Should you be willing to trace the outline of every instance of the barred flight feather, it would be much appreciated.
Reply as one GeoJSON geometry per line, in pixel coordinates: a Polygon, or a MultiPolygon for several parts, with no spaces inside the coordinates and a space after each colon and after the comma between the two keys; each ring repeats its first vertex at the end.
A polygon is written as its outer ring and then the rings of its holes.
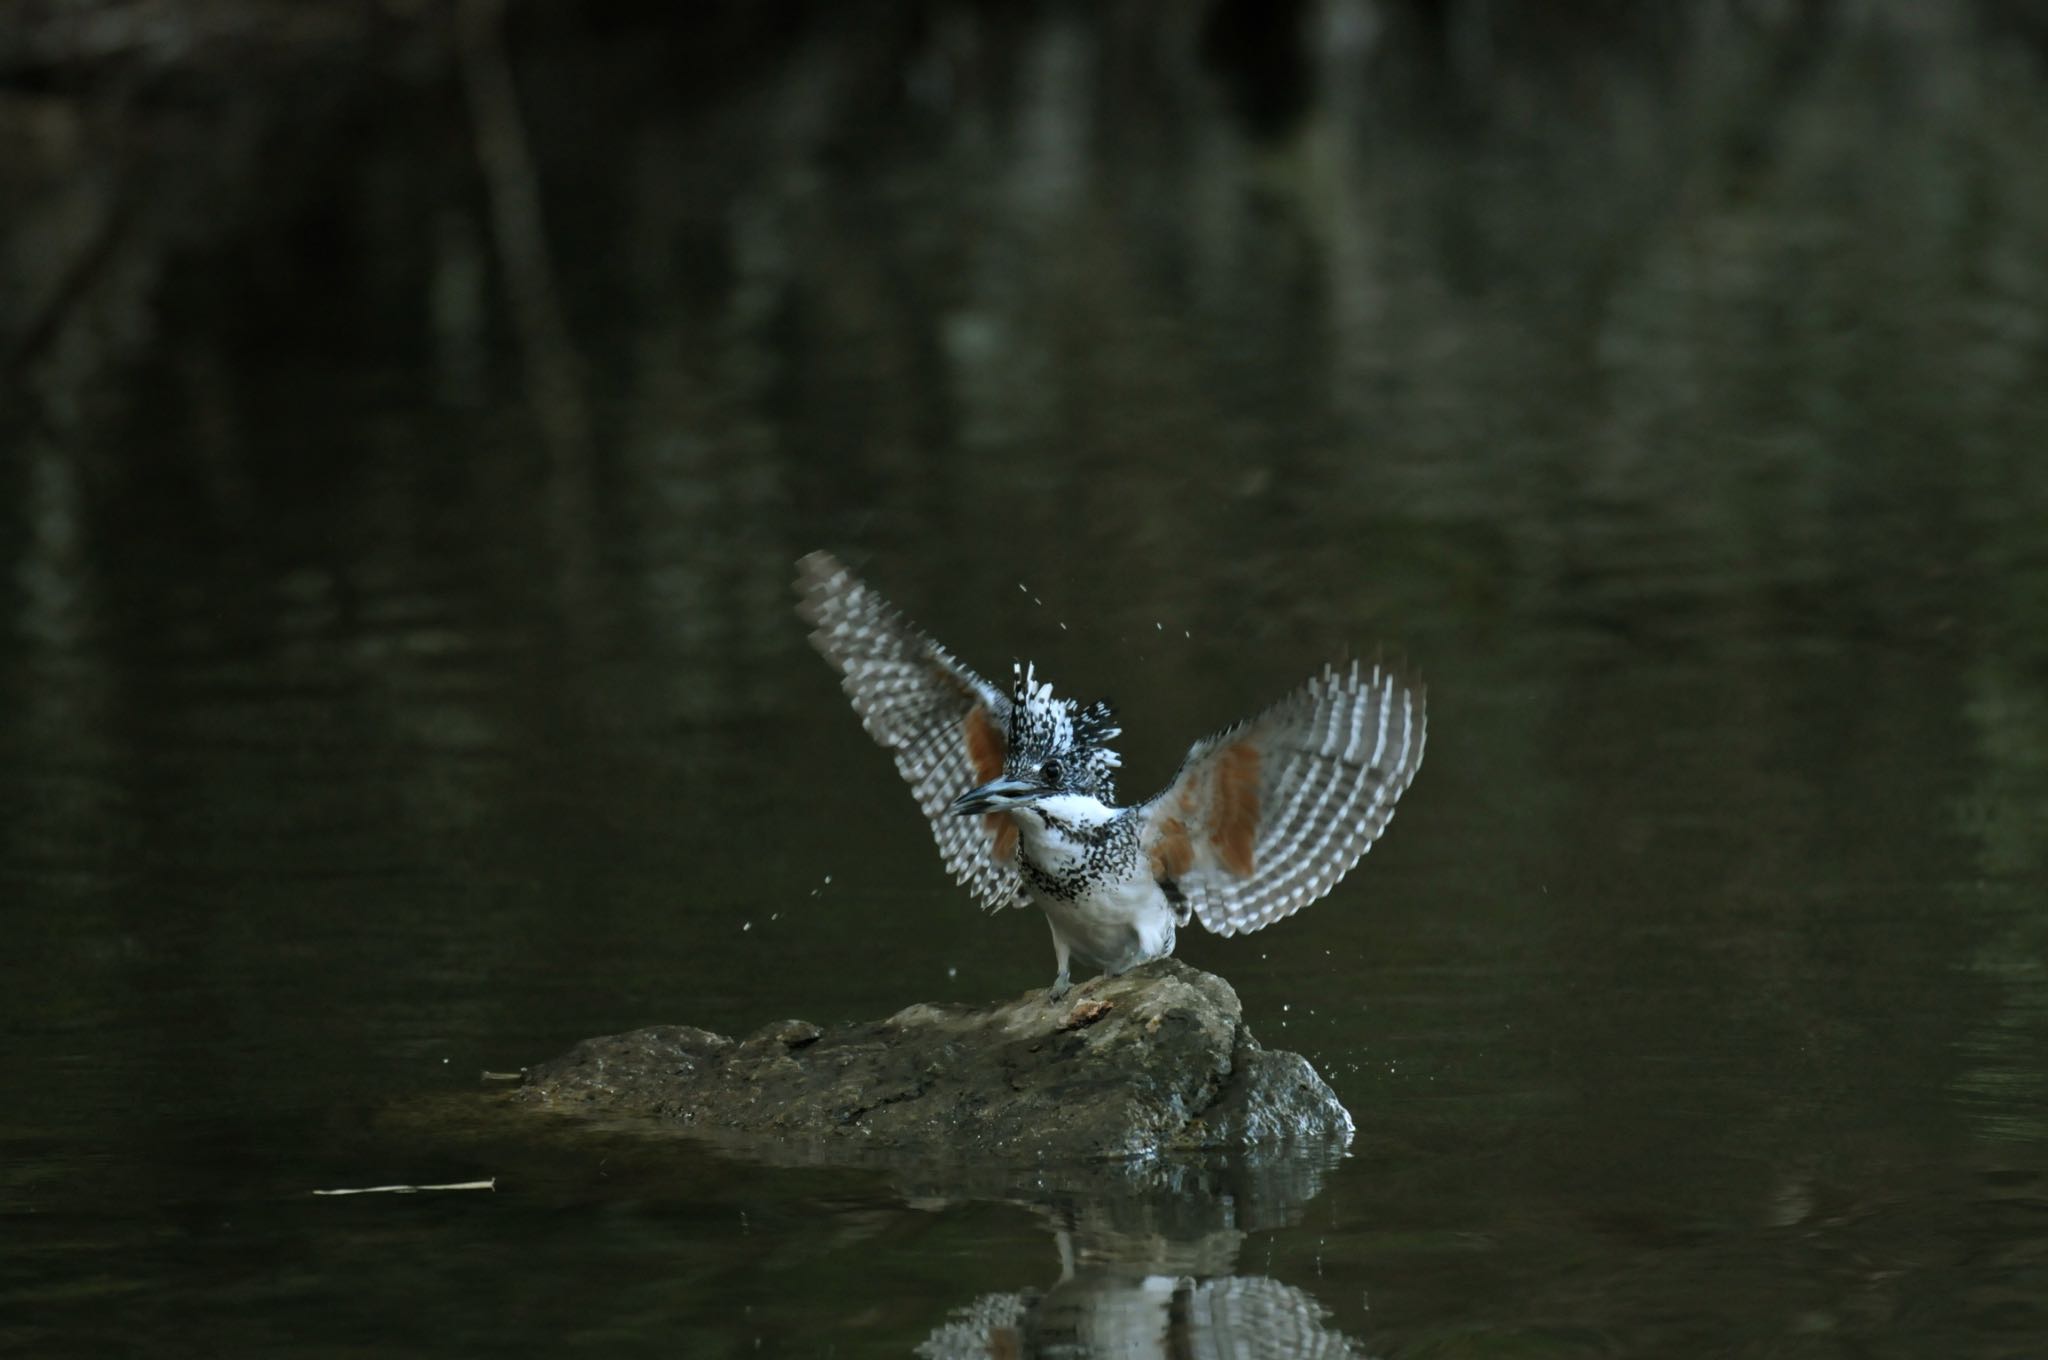
{"type": "Polygon", "coordinates": [[[931,826],[948,871],[990,909],[1023,904],[1016,831],[1009,813],[957,818],[947,808],[960,793],[1001,773],[1011,700],[914,627],[828,553],[814,552],[799,561],[797,585],[802,617],[813,626],[810,641],[842,673],[842,684],[868,732],[890,752],[931,826]]]}
{"type": "Polygon", "coordinates": [[[1347,673],[1329,669],[1262,714],[1194,744],[1172,785],[1141,808],[1141,844],[1157,877],[1174,881],[1198,920],[1209,930],[1227,936],[1261,929],[1325,895],[1359,860],[1385,829],[1422,760],[1426,731],[1424,687],[1382,664],[1362,673],[1355,661],[1347,673]]]}

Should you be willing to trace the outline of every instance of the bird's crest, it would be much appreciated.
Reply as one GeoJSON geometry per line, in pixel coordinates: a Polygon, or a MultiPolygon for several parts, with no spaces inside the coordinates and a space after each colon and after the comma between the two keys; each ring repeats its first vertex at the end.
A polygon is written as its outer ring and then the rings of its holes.
{"type": "Polygon", "coordinates": [[[1058,758],[1068,771],[1064,783],[1108,803],[1114,802],[1114,771],[1120,764],[1120,756],[1107,744],[1122,733],[1112,705],[1105,699],[1082,706],[1078,701],[1055,698],[1051,684],[1038,682],[1031,663],[1014,663],[1007,747],[1008,761],[1016,769],[1035,769],[1049,758],[1058,758]]]}

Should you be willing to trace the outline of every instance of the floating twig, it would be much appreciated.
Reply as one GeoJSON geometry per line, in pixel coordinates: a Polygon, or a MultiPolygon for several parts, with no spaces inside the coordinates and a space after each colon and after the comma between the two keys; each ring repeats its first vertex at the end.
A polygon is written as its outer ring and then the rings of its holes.
{"type": "Polygon", "coordinates": [[[409,1194],[430,1191],[454,1191],[495,1190],[495,1176],[484,1180],[453,1183],[419,1185],[401,1184],[351,1188],[315,1189],[311,1193],[317,1196],[338,1196],[387,1193],[394,1194],[409,1194]]]}

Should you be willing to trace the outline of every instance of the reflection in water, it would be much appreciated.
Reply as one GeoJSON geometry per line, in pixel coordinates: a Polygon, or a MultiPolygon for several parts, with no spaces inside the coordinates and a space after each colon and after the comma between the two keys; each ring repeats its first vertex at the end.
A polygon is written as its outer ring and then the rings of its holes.
{"type": "Polygon", "coordinates": [[[15,557],[0,560],[20,605],[16,620],[21,654],[17,667],[0,666],[0,745],[25,779],[17,815],[0,818],[0,853],[15,872],[76,886],[104,881],[108,868],[96,851],[109,830],[124,815],[114,771],[124,757],[113,720],[120,671],[107,654],[99,571],[88,541],[86,494],[78,465],[48,440],[37,438],[19,448],[23,493],[15,557]]]}
{"type": "Polygon", "coordinates": [[[1248,1234],[1293,1223],[1342,1157],[1342,1149],[1259,1155],[1197,1167],[1159,1168],[1151,1186],[1101,1194],[1101,1175],[1087,1197],[1038,1198],[1057,1247],[1058,1278],[1047,1286],[985,1295],[958,1309],[916,1349],[927,1360],[1003,1360],[1009,1357],[1230,1357],[1257,1358],[1361,1356],[1364,1351],[1327,1324],[1327,1309],[1308,1292],[1270,1277],[1237,1273],[1248,1234]]]}
{"type": "Polygon", "coordinates": [[[1362,1356],[1364,1352],[1325,1325],[1326,1310],[1305,1292],[1265,1277],[1227,1276],[1206,1279],[1145,1273],[1139,1265],[1076,1268],[1072,1238],[1064,1231],[1057,1234],[1061,1263],[1060,1279],[1045,1291],[985,1296],[964,1308],[916,1349],[930,1360],[1005,1360],[1009,1357],[1240,1357],[1244,1360],[1362,1356]]]}

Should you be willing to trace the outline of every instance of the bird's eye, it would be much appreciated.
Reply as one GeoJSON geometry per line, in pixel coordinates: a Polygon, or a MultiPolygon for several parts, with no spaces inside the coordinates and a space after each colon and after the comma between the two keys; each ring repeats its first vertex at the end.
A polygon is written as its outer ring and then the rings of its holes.
{"type": "Polygon", "coordinates": [[[1043,781],[1049,785],[1057,785],[1062,782],[1063,771],[1059,760],[1048,760],[1041,765],[1039,773],[1043,781]]]}

